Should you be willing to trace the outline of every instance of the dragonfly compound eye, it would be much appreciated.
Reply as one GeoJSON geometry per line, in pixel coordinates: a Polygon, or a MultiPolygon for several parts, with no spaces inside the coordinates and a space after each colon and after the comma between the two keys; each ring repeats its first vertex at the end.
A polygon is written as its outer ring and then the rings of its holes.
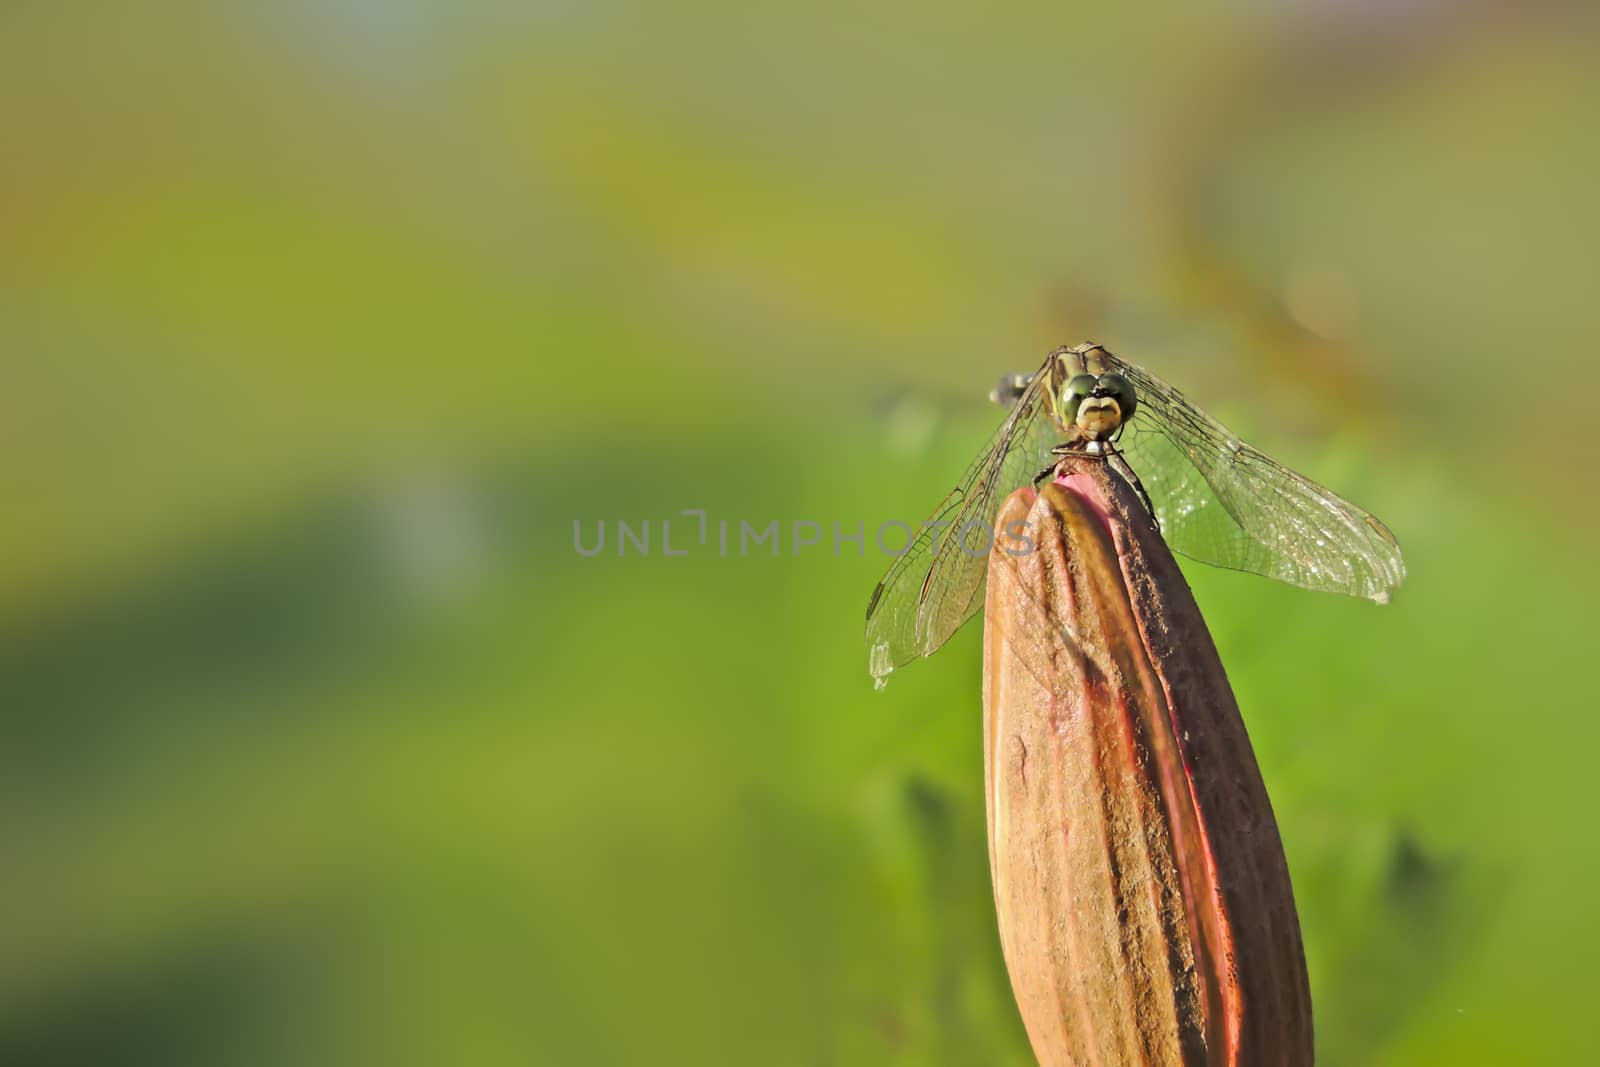
{"type": "Polygon", "coordinates": [[[1059,402],[1063,422],[1069,425],[1076,420],[1082,401],[1090,395],[1096,387],[1097,380],[1094,375],[1084,374],[1071,378],[1062,389],[1059,402]]]}
{"type": "Polygon", "coordinates": [[[1117,402],[1123,423],[1132,418],[1137,406],[1136,393],[1132,384],[1127,378],[1114,373],[1100,375],[1093,391],[1096,396],[1109,396],[1117,402]]]}

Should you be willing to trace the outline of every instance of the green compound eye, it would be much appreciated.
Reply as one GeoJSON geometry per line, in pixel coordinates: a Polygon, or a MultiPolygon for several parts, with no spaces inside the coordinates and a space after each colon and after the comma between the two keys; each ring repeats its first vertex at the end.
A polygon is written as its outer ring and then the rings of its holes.
{"type": "Polygon", "coordinates": [[[1059,400],[1063,422],[1070,424],[1075,421],[1082,400],[1089,396],[1096,386],[1097,380],[1094,375],[1082,374],[1071,378],[1062,390],[1059,400]]]}
{"type": "Polygon", "coordinates": [[[1121,420],[1126,423],[1133,415],[1137,406],[1136,393],[1132,384],[1123,376],[1113,373],[1100,375],[1097,382],[1098,389],[1102,395],[1107,395],[1116,401],[1120,411],[1121,420]]]}

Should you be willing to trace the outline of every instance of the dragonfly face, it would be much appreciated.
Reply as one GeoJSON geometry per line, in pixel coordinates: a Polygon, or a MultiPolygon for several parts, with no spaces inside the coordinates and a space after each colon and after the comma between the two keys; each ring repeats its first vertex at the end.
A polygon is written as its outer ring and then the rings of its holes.
{"type": "Polygon", "coordinates": [[[982,605],[988,554],[966,551],[963,537],[942,537],[942,530],[990,532],[1002,502],[1011,491],[1051,473],[1039,467],[1072,453],[1103,457],[1145,497],[1169,547],[1198,561],[1259,574],[1299,586],[1386,601],[1405,576],[1404,562],[1395,536],[1374,516],[1250,446],[1155,375],[1091,342],[1052,352],[1035,374],[1005,376],[990,396],[1010,410],[1005,421],[873,592],[866,617],[872,674],[880,679],[896,667],[933,652],[982,605]]]}
{"type": "Polygon", "coordinates": [[[1049,370],[1050,415],[1062,434],[1070,440],[1097,441],[1111,439],[1134,414],[1137,406],[1136,392],[1131,382],[1111,369],[1105,350],[1096,345],[1081,345],[1076,348],[1059,351],[1053,354],[1049,370]]]}
{"type": "Polygon", "coordinates": [[[1054,418],[1065,433],[1075,429],[1087,440],[1096,441],[1111,438],[1134,413],[1137,403],[1132,384],[1118,374],[1109,373],[1099,376],[1084,374],[1073,377],[1055,396],[1054,418]]]}

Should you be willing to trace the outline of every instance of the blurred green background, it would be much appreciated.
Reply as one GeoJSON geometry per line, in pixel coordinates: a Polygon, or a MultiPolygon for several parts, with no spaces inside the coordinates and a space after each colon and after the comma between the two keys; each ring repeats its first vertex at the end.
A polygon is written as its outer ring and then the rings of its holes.
{"type": "Polygon", "coordinates": [[[1203,5],[645,5],[569,0],[465,6],[365,0],[228,5],[10,4],[0,11],[0,515],[0,1061],[9,1064],[1031,1064],[994,935],[983,826],[978,625],[876,694],[867,675],[861,611],[886,559],[832,546],[832,526],[920,520],[999,421],[984,392],[1055,345],[1093,338],[1160,373],[1255,442],[1384,516],[1406,547],[1411,579],[1387,609],[1194,566],[1189,571],[1245,710],[1292,864],[1314,988],[1321,1064],[1595,1063],[1596,701],[1586,678],[1598,582],[1594,565],[1600,25],[1589,5],[1304,0],[1203,5]],[[681,509],[784,529],[780,556],[700,548],[681,509]],[[652,524],[652,553],[579,555],[601,521],[652,524]],[[791,553],[792,521],[821,523],[823,545],[791,553]]]}

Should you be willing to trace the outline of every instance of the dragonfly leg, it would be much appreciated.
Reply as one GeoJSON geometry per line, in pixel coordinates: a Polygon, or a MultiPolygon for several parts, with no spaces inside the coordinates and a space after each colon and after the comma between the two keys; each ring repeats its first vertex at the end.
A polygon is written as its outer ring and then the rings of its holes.
{"type": "Polygon", "coordinates": [[[1118,463],[1118,471],[1136,491],[1159,532],[1159,522],[1152,501],[1138,477],[1119,450],[1113,448],[1110,454],[1118,463]]]}
{"type": "Polygon", "coordinates": [[[1136,474],[1133,474],[1130,467],[1129,473],[1133,486],[1142,500],[1158,532],[1160,528],[1160,521],[1156,514],[1153,503],[1136,474]]]}
{"type": "Polygon", "coordinates": [[[1053,476],[1057,468],[1057,464],[1052,464],[1042,469],[1033,479],[1032,483],[1035,489],[1045,480],[1053,476]]]}

